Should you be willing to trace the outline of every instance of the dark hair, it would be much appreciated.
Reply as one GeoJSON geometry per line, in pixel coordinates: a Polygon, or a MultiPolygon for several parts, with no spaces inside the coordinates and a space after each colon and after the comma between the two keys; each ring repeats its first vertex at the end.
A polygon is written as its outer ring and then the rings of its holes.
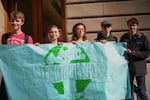
{"type": "Polygon", "coordinates": [[[138,26],[139,22],[135,17],[133,17],[131,18],[127,21],[127,25],[137,24],[138,26]]]}
{"type": "Polygon", "coordinates": [[[73,40],[77,41],[79,39],[77,33],[77,26],[82,25],[84,27],[85,31],[85,33],[83,37],[83,41],[85,41],[87,39],[86,34],[86,26],[82,23],[78,23],[74,25],[72,30],[73,34],[72,39],[73,40]]]}

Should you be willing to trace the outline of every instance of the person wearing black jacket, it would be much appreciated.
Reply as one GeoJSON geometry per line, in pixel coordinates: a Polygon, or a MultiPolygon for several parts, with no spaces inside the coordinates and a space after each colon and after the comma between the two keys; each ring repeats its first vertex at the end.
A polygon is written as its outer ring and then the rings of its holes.
{"type": "Polygon", "coordinates": [[[105,20],[101,22],[101,26],[102,30],[101,32],[98,32],[97,37],[95,40],[97,42],[106,43],[108,41],[113,41],[117,42],[117,37],[113,36],[111,33],[112,29],[112,25],[111,22],[110,22],[106,20],[105,20]]]}
{"type": "Polygon", "coordinates": [[[146,66],[146,58],[149,56],[150,52],[150,46],[149,42],[147,38],[143,33],[138,30],[138,25],[139,23],[137,19],[133,17],[127,21],[127,25],[129,29],[129,31],[121,36],[120,42],[127,42],[127,46],[126,53],[128,58],[129,64],[128,62],[130,77],[131,87],[131,91],[133,95],[133,85],[134,87],[133,81],[135,77],[137,84],[137,90],[138,88],[137,95],[137,100],[148,100],[148,98],[146,92],[145,76],[147,71],[146,66]]]}

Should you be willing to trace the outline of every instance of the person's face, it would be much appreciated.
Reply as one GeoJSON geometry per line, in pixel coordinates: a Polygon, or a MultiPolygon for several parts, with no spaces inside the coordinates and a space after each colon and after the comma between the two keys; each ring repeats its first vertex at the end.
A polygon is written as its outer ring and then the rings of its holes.
{"type": "Polygon", "coordinates": [[[137,32],[138,26],[136,23],[134,24],[128,24],[129,32],[133,34],[137,32]]]}
{"type": "Polygon", "coordinates": [[[85,33],[85,29],[83,25],[78,25],[76,29],[78,37],[83,37],[85,33]]]}
{"type": "Polygon", "coordinates": [[[60,32],[59,32],[58,28],[54,28],[56,27],[52,28],[51,29],[48,34],[48,35],[51,41],[52,40],[58,40],[59,36],[60,36],[60,32]]]}
{"type": "Polygon", "coordinates": [[[17,18],[12,19],[10,20],[10,24],[12,28],[12,29],[16,31],[21,29],[21,26],[25,23],[21,20],[23,19],[17,18]]]}
{"type": "Polygon", "coordinates": [[[105,33],[110,33],[112,29],[112,26],[108,25],[104,26],[102,26],[102,31],[105,33]]]}

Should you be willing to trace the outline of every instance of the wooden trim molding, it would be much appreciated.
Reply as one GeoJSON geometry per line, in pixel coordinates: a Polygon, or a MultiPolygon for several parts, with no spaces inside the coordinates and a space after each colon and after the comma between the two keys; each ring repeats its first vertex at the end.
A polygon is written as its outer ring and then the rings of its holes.
{"type": "Polygon", "coordinates": [[[66,27],[66,21],[65,8],[65,0],[61,0],[61,13],[62,27],[62,35],[63,41],[67,41],[66,27]]]}
{"type": "Polygon", "coordinates": [[[32,1],[32,12],[33,16],[32,14],[33,26],[33,36],[34,42],[38,42],[42,43],[43,42],[42,37],[42,0],[36,0],[36,2],[33,0],[32,1]]]}

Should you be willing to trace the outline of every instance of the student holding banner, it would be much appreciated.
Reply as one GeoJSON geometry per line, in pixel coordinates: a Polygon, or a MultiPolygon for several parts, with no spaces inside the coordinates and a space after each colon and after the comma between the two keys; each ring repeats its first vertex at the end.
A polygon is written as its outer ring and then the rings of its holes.
{"type": "MultiPolygon", "coordinates": [[[[61,38],[60,40],[61,34],[61,30],[57,27],[59,26],[53,25],[51,25],[48,27],[47,34],[49,42],[49,43],[54,44],[61,44],[61,38]]],[[[39,43],[34,43],[35,46],[39,46],[41,44],[39,43]]]]}
{"type": "Polygon", "coordinates": [[[101,27],[102,31],[98,33],[97,38],[96,37],[95,41],[103,43],[106,43],[108,41],[116,41],[117,43],[117,38],[111,34],[112,26],[111,22],[110,22],[106,20],[101,22],[101,27]]]}
{"type": "Polygon", "coordinates": [[[47,33],[48,34],[48,38],[50,43],[55,44],[60,43],[61,30],[55,25],[50,25],[52,26],[49,26],[47,33]]]}
{"type": "Polygon", "coordinates": [[[12,12],[10,16],[10,23],[12,31],[4,34],[2,37],[2,44],[11,44],[9,45],[16,44],[22,44],[27,43],[32,44],[33,42],[32,37],[24,33],[21,28],[22,28],[22,24],[23,25],[25,20],[24,15],[21,11],[14,11],[16,12],[12,12]]]}
{"type": "MultiPolygon", "coordinates": [[[[3,33],[2,40],[2,44],[7,44],[11,45],[18,44],[23,44],[27,43],[29,44],[33,44],[33,42],[32,37],[24,33],[21,28],[22,28],[23,23],[24,25],[25,18],[23,12],[19,11],[15,11],[11,13],[10,18],[10,23],[12,30],[11,32],[4,34],[3,33]]],[[[8,100],[6,91],[5,84],[3,79],[2,77],[2,82],[0,88],[0,100],[8,100]]]]}
{"type": "Polygon", "coordinates": [[[146,66],[146,58],[149,56],[150,52],[150,46],[149,42],[147,38],[143,33],[138,30],[138,26],[139,22],[136,18],[133,17],[127,21],[128,31],[127,33],[126,33],[122,36],[120,41],[123,42],[127,42],[127,47],[126,51],[125,51],[128,57],[128,59],[129,63],[128,63],[130,75],[131,89],[133,95],[133,83],[134,77],[135,77],[137,84],[137,90],[138,88],[137,95],[137,100],[148,100],[148,98],[146,92],[145,76],[147,71],[146,66]]]}
{"type": "Polygon", "coordinates": [[[80,42],[88,41],[86,35],[86,26],[82,23],[78,23],[74,25],[72,31],[73,33],[72,40],[71,40],[73,43],[80,42]]]}

